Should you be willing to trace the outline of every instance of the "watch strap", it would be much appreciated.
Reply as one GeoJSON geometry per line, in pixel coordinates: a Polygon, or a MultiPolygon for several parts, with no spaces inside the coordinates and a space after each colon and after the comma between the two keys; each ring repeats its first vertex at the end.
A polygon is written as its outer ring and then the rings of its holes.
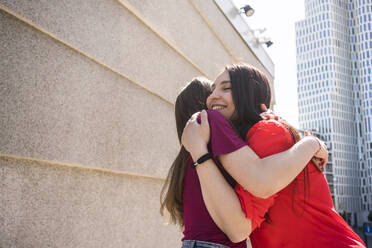
{"type": "Polygon", "coordinates": [[[205,154],[198,159],[196,160],[198,161],[193,162],[192,167],[195,169],[197,165],[201,164],[208,160],[213,158],[213,154],[209,152],[205,154]]]}

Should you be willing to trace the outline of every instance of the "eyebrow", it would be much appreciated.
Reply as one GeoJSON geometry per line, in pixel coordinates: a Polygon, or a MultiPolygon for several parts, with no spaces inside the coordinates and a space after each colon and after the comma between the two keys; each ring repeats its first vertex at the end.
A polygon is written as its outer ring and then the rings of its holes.
{"type": "MultiPolygon", "coordinates": [[[[227,80],[223,81],[219,84],[222,84],[220,85],[230,83],[232,82],[230,80],[227,80]]],[[[214,82],[211,86],[212,90],[213,89],[217,86],[216,85],[214,82]]]]}

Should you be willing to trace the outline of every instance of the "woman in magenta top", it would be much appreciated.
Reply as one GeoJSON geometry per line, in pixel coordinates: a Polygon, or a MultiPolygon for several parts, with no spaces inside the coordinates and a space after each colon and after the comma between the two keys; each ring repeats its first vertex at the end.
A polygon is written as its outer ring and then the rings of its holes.
{"type": "MultiPolygon", "coordinates": [[[[246,191],[239,184],[236,188],[244,211],[251,222],[253,230],[265,220],[264,216],[270,206],[275,203],[268,213],[269,221],[262,224],[251,236],[253,247],[366,247],[360,239],[334,210],[328,187],[323,174],[310,162],[293,183],[274,196],[265,199],[259,198],[246,191]]],[[[261,122],[253,126],[249,131],[247,137],[247,144],[262,158],[271,154],[281,152],[291,147],[294,142],[294,134],[289,132],[286,126],[280,123],[273,122],[261,122]]],[[[230,82],[231,88],[238,80],[246,80],[248,85],[256,75],[244,75],[241,71],[250,71],[244,66],[236,66],[227,67],[228,74],[226,71],[218,77],[215,83],[215,89],[207,102],[208,107],[212,106],[227,106],[224,94],[220,87],[223,82],[230,82]]],[[[208,122],[204,121],[200,126],[195,121],[191,121],[184,130],[183,143],[195,158],[199,150],[205,147],[209,137],[208,122]],[[198,140],[198,135],[202,136],[198,140]]],[[[242,185],[247,189],[247,175],[239,166],[244,160],[235,159],[235,166],[230,166],[224,163],[224,156],[219,156],[222,163],[228,172],[242,185]]],[[[198,173],[203,189],[203,181],[213,181],[214,187],[224,184],[223,180],[215,174],[204,172],[198,173]]],[[[210,213],[227,199],[220,197],[218,201],[205,201],[210,213]]],[[[210,191],[204,190],[203,195],[204,199],[211,197],[215,194],[211,186],[210,191]]],[[[220,217],[229,214],[219,211],[220,217]]],[[[211,126],[211,140],[214,134],[211,126]]],[[[199,170],[203,167],[209,167],[214,165],[201,166],[199,170]]],[[[263,102],[262,98],[256,105],[263,102]]]]}

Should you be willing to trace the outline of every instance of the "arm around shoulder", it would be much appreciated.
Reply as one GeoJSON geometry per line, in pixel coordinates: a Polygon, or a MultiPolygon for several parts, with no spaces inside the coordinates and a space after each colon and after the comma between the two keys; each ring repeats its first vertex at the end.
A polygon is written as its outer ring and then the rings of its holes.
{"type": "Polygon", "coordinates": [[[318,142],[313,138],[306,137],[301,140],[291,147],[287,139],[291,137],[289,133],[282,133],[283,129],[279,126],[278,133],[274,132],[270,129],[265,129],[266,124],[259,129],[253,133],[250,140],[247,140],[250,147],[243,147],[231,153],[219,156],[219,158],[225,168],[234,179],[248,191],[257,197],[266,198],[276,193],[287,185],[299,174],[319,148],[318,142]]]}

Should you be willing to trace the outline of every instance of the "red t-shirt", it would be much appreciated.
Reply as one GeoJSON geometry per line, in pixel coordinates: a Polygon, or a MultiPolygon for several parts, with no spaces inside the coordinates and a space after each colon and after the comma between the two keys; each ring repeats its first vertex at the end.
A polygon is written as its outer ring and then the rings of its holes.
{"type": "MultiPolygon", "coordinates": [[[[327,247],[337,248],[352,247],[366,247],[361,239],[352,230],[337,212],[335,211],[327,182],[323,173],[318,170],[312,162],[309,162],[301,173],[297,176],[295,180],[277,194],[274,201],[274,205],[268,211],[270,223],[266,221],[260,222],[261,226],[253,232],[250,236],[252,247],[257,248],[296,247],[310,248],[327,247]]],[[[261,121],[251,128],[247,135],[246,140],[248,145],[258,156],[263,157],[280,152],[289,148],[293,143],[290,133],[283,125],[275,121],[261,121]]],[[[238,193],[242,206],[256,200],[249,192],[245,191],[238,185],[235,190],[238,193]]],[[[260,202],[265,200],[257,198],[260,202]]]]}
{"type": "MultiPolygon", "coordinates": [[[[191,166],[192,161],[190,157],[186,170],[184,181],[183,201],[184,215],[184,223],[185,229],[183,233],[185,237],[181,240],[195,240],[211,242],[224,245],[229,247],[242,248],[246,248],[246,240],[238,243],[232,243],[229,239],[218,227],[214,222],[207,210],[203,199],[199,179],[195,169],[194,170],[191,166]]],[[[228,182],[234,187],[236,183],[232,178],[223,168],[216,158],[218,155],[230,153],[246,145],[244,141],[239,138],[232,128],[230,124],[218,111],[208,110],[208,119],[211,133],[210,148],[214,156],[214,161],[228,182]]]]}

